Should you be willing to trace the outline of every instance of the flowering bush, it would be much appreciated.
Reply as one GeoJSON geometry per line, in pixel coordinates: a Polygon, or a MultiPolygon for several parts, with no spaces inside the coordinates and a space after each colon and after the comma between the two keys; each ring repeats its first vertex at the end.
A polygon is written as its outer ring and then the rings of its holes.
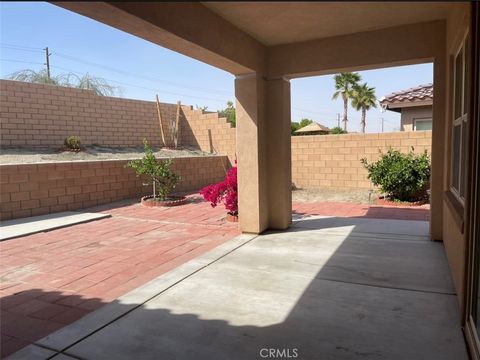
{"type": "Polygon", "coordinates": [[[234,215],[238,215],[238,202],[237,179],[237,167],[235,166],[228,171],[224,181],[219,183],[210,185],[205,187],[200,190],[200,194],[202,195],[205,200],[210,202],[212,207],[216,207],[220,203],[224,203],[226,208],[230,214],[234,215]]]}

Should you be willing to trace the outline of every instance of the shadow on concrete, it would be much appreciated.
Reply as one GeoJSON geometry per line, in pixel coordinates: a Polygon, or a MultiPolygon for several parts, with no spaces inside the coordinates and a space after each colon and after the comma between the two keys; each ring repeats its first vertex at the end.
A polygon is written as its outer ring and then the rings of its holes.
{"type": "MultiPolygon", "coordinates": [[[[1,359],[67,325],[77,320],[91,312],[102,307],[106,303],[97,298],[87,298],[79,295],[63,293],[58,291],[46,291],[40,288],[33,288],[9,295],[0,297],[1,319],[0,324],[1,330],[0,353],[1,359]]],[[[8,288],[3,290],[8,292],[8,288]]]]}

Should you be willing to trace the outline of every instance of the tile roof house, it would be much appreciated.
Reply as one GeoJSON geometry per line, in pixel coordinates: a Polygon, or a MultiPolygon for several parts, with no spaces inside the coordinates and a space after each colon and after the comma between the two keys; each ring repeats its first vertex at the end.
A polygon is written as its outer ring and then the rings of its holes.
{"type": "Polygon", "coordinates": [[[314,122],[297,130],[293,133],[300,135],[320,135],[327,134],[331,131],[330,130],[329,128],[320,124],[316,122],[314,122]]]}
{"type": "Polygon", "coordinates": [[[379,101],[384,110],[389,110],[401,113],[401,131],[408,131],[431,130],[432,128],[433,91],[433,84],[431,83],[392,93],[381,98],[379,101]]]}

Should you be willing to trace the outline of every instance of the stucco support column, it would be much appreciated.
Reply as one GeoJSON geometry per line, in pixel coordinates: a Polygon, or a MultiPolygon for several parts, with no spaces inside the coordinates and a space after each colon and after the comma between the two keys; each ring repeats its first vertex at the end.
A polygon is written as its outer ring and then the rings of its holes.
{"type": "Polygon", "coordinates": [[[235,81],[236,109],[236,122],[237,126],[236,135],[238,175],[239,209],[240,228],[242,232],[260,233],[268,227],[268,203],[267,180],[267,170],[266,161],[267,157],[266,134],[266,100],[265,96],[266,90],[265,80],[255,74],[238,76],[235,81]]]}
{"type": "Polygon", "coordinates": [[[285,229],[291,224],[291,156],[290,133],[290,83],[284,79],[267,80],[255,74],[250,74],[236,77],[235,83],[237,122],[237,146],[240,228],[242,232],[255,233],[260,233],[268,228],[273,229],[285,229]]]}
{"type": "Polygon", "coordinates": [[[292,194],[291,171],[291,119],[290,96],[290,83],[288,79],[281,78],[277,79],[267,80],[267,146],[269,213],[269,228],[281,230],[289,227],[292,220],[292,194]]]}

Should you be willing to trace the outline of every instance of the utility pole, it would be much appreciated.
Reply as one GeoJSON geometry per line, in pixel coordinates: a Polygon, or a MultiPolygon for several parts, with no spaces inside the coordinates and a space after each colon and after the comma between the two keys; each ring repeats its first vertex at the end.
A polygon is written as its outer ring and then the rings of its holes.
{"type": "Polygon", "coordinates": [[[340,128],[340,113],[337,113],[337,123],[338,125],[336,126],[340,128]]]}
{"type": "Polygon", "coordinates": [[[384,118],[382,117],[381,119],[382,133],[384,132],[384,118]]]}
{"type": "Polygon", "coordinates": [[[49,50],[47,46],[44,50],[45,50],[46,62],[45,64],[47,68],[47,75],[49,80],[51,79],[50,70],[49,55],[50,57],[51,53],[49,53],[49,50]]]}

